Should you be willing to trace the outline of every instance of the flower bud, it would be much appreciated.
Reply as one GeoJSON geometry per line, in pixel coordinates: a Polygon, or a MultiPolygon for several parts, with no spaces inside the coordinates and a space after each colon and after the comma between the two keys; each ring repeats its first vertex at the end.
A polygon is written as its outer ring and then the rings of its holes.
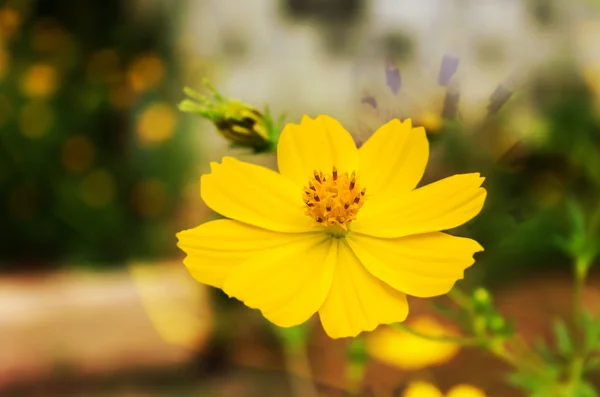
{"type": "Polygon", "coordinates": [[[231,142],[232,146],[251,148],[256,152],[262,152],[268,150],[274,143],[273,135],[275,128],[268,112],[264,113],[253,107],[240,101],[227,99],[214,89],[209,83],[205,82],[206,87],[211,91],[212,97],[206,96],[186,87],[183,92],[190,98],[182,101],[179,106],[180,111],[197,114],[209,120],[214,124],[221,135],[231,142]]]}

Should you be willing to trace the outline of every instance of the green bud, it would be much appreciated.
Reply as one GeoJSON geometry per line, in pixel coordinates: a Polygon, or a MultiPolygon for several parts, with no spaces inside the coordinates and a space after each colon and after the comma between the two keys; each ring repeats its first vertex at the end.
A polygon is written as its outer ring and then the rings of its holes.
{"type": "Polygon", "coordinates": [[[504,337],[508,336],[513,333],[512,326],[500,315],[496,313],[489,318],[489,328],[493,334],[504,337]]]}
{"type": "Polygon", "coordinates": [[[205,82],[206,87],[210,90],[212,97],[198,93],[190,88],[186,87],[183,92],[190,98],[182,101],[179,105],[179,109],[183,112],[196,114],[211,121],[216,127],[218,132],[224,137],[231,142],[232,146],[251,148],[256,152],[262,152],[268,150],[273,144],[274,131],[270,131],[274,126],[270,116],[247,104],[240,101],[228,99],[221,95],[210,83],[205,82]]]}
{"type": "Polygon", "coordinates": [[[482,287],[478,287],[473,293],[472,298],[473,305],[476,311],[480,313],[489,313],[494,309],[492,308],[493,302],[492,297],[488,290],[482,287]]]}

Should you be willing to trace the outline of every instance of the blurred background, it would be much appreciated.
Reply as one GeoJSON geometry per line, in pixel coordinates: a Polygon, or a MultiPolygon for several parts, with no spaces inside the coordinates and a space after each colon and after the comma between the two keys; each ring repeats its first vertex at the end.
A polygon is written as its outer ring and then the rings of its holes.
{"type": "MultiPolygon", "coordinates": [[[[482,215],[456,233],[478,239],[486,249],[459,284],[466,289],[482,283],[494,292],[499,310],[513,320],[526,339],[545,334],[553,317],[568,313],[572,263],[559,244],[572,234],[573,207],[594,228],[600,217],[600,3],[593,0],[155,0],[0,0],[0,396],[288,396],[293,382],[316,383],[318,395],[342,396],[346,385],[344,364],[347,341],[327,339],[317,321],[309,326],[308,355],[311,372],[290,369],[276,332],[256,313],[218,291],[195,283],[182,265],[183,254],[176,248],[175,233],[216,217],[200,200],[199,176],[226,153],[257,163],[273,165],[273,155],[254,156],[240,148],[233,150],[208,121],[177,111],[184,85],[200,91],[206,77],[224,94],[261,108],[268,103],[275,114],[286,112],[288,121],[297,123],[302,115],[328,114],[340,120],[360,143],[391,117],[408,117],[427,128],[433,152],[424,183],[460,172],[481,172],[490,194],[482,215]]],[[[399,396],[409,379],[426,378],[445,390],[460,382],[473,383],[492,396],[520,395],[502,383],[503,366],[487,356],[464,349],[424,364],[401,352],[424,351],[418,341],[408,338],[394,358],[370,361],[365,382],[374,395],[399,396]]],[[[591,312],[600,308],[600,281],[593,273],[583,298],[591,312]]],[[[427,300],[414,300],[411,317],[432,316],[427,300]]]]}

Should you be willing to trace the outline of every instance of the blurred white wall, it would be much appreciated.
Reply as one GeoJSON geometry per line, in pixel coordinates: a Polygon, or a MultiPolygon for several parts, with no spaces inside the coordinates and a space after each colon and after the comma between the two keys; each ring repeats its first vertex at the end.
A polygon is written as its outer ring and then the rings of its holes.
{"type": "MultiPolygon", "coordinates": [[[[203,0],[191,2],[186,16],[187,30],[193,38],[194,50],[198,55],[216,60],[218,73],[215,83],[225,94],[240,98],[259,106],[266,102],[277,112],[286,111],[290,121],[298,120],[302,114],[327,113],[338,118],[349,127],[353,124],[354,113],[362,86],[383,81],[385,44],[391,35],[400,34],[410,38],[413,57],[401,68],[403,83],[417,82],[413,96],[428,89],[422,85],[434,85],[442,55],[448,51],[461,57],[458,76],[460,80],[462,112],[483,112],[489,97],[499,83],[509,78],[523,80],[531,71],[568,47],[569,8],[557,6],[552,28],[535,23],[530,0],[368,0],[360,18],[345,32],[352,51],[332,54],[323,43],[328,22],[297,21],[281,12],[283,0],[203,0]]],[[[211,136],[218,145],[219,138],[211,136]]]]}

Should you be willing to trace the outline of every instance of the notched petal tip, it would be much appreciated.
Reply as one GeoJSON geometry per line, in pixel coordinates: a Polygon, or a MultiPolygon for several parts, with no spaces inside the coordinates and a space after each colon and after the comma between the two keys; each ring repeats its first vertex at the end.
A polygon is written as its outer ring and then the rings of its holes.
{"type": "Polygon", "coordinates": [[[213,161],[211,161],[209,165],[210,165],[210,173],[216,172],[214,171],[218,169],[218,167],[222,165],[221,163],[213,161]]]}
{"type": "MultiPolygon", "coordinates": [[[[311,117],[305,114],[305,115],[302,116],[301,123],[299,124],[303,124],[314,121],[311,117]]],[[[291,124],[293,124],[292,122],[291,124]]],[[[297,123],[296,125],[298,125],[297,123]]]]}

